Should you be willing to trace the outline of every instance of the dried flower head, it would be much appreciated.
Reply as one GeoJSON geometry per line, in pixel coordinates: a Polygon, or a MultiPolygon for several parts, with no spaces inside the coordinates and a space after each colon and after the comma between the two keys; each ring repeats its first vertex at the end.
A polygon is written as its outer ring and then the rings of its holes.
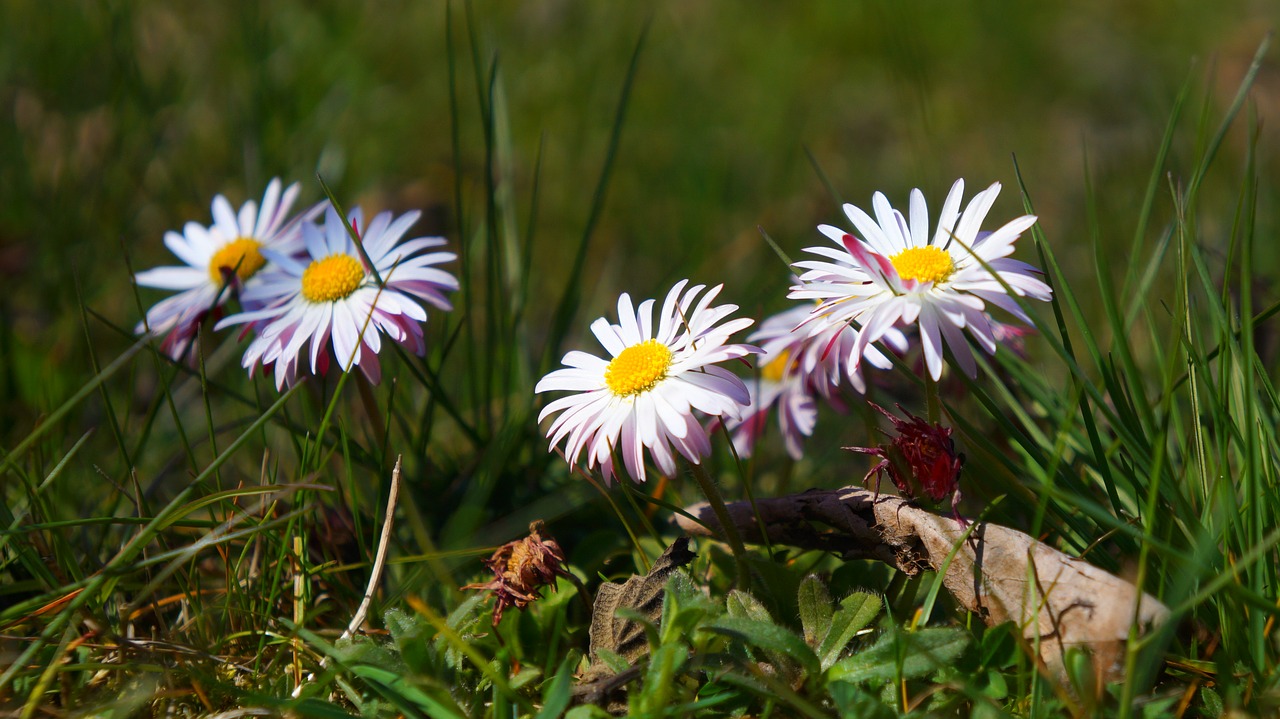
{"type": "Polygon", "coordinates": [[[891,420],[895,431],[890,437],[890,443],[871,447],[845,447],[851,451],[877,456],[881,460],[864,476],[864,482],[870,480],[873,475],[886,473],[900,493],[910,500],[925,498],[933,502],[940,502],[951,496],[953,509],[960,499],[958,481],[964,462],[964,454],[956,454],[951,434],[953,429],[931,423],[908,412],[898,405],[909,419],[903,420],[874,403],[868,403],[891,420]]]}
{"type": "Polygon", "coordinates": [[[541,597],[540,590],[543,586],[554,586],[557,576],[570,576],[564,567],[565,557],[558,543],[549,536],[544,536],[545,526],[540,519],[530,524],[528,537],[506,543],[497,549],[493,555],[482,562],[494,572],[494,579],[486,583],[466,585],[464,589],[491,590],[497,599],[493,615],[493,626],[499,624],[505,609],[510,606],[522,609],[531,602],[541,597]]]}

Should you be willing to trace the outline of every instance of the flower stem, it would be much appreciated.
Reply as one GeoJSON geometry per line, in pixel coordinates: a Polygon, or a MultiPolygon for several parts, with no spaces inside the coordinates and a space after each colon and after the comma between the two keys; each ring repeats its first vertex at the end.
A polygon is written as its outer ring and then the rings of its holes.
{"type": "Polygon", "coordinates": [[[924,378],[926,395],[926,418],[931,424],[938,425],[941,421],[941,406],[938,388],[938,382],[926,371],[924,378]]]}
{"type": "Polygon", "coordinates": [[[739,571],[738,585],[745,585],[749,577],[745,560],[745,549],[736,526],[730,517],[725,504],[713,480],[705,468],[701,464],[690,463],[693,475],[697,481],[713,512],[722,529],[722,533],[738,563],[739,571]]]}

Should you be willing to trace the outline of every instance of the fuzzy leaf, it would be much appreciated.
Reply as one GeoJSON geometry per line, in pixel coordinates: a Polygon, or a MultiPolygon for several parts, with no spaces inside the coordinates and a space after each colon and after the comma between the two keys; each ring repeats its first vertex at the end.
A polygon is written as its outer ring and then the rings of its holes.
{"type": "Polygon", "coordinates": [[[797,592],[799,612],[805,641],[810,647],[816,648],[826,637],[832,627],[833,611],[829,590],[818,576],[811,574],[803,579],[797,592]]]}
{"type": "Polygon", "coordinates": [[[955,628],[939,627],[922,629],[913,633],[896,631],[885,635],[873,646],[833,665],[826,674],[829,681],[843,681],[854,683],[873,681],[886,682],[927,676],[948,665],[960,656],[969,644],[970,637],[967,631],[955,628]]]}
{"type": "Polygon", "coordinates": [[[737,617],[726,617],[703,626],[702,629],[738,639],[768,652],[778,653],[794,661],[808,674],[817,674],[820,670],[818,658],[804,641],[792,632],[771,622],[737,617]]]}
{"type": "Polygon", "coordinates": [[[837,661],[856,633],[870,624],[880,612],[883,605],[882,599],[877,595],[864,592],[855,592],[841,601],[840,608],[830,619],[830,627],[817,650],[823,670],[829,669],[837,661]]]}
{"type": "Polygon", "coordinates": [[[767,622],[772,622],[772,618],[766,607],[762,603],[749,593],[738,590],[731,590],[726,601],[726,609],[729,617],[738,618],[767,622]]]}

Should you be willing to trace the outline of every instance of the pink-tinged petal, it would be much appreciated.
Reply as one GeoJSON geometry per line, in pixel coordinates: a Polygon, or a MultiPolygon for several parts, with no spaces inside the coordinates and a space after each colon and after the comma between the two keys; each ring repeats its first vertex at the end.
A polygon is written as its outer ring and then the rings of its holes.
{"type": "Polygon", "coordinates": [[[381,374],[381,369],[376,350],[375,348],[369,347],[370,352],[364,353],[363,360],[360,364],[361,371],[372,385],[380,384],[381,374]]]}
{"type": "Polygon", "coordinates": [[[358,363],[357,335],[356,322],[346,307],[341,303],[333,303],[332,335],[334,350],[334,356],[344,371],[349,371],[352,364],[358,363]]]}
{"type": "Polygon", "coordinates": [[[731,440],[738,455],[742,458],[748,458],[752,455],[756,442],[762,437],[767,426],[767,411],[760,410],[747,417],[739,424],[731,430],[731,440]]]}
{"type": "Polygon", "coordinates": [[[970,334],[988,354],[994,354],[996,350],[996,341],[993,328],[988,317],[984,311],[970,314],[967,327],[970,334]]]}
{"type": "Polygon", "coordinates": [[[646,481],[646,476],[643,450],[643,446],[634,428],[624,425],[620,436],[624,465],[632,479],[642,483],[646,481]]]}
{"type": "Polygon", "coordinates": [[[642,443],[646,446],[653,446],[658,440],[658,429],[656,409],[653,405],[651,398],[653,392],[635,398],[633,408],[635,427],[642,443]]]}
{"type": "Polygon", "coordinates": [[[940,378],[942,369],[942,341],[938,318],[932,309],[921,315],[919,325],[922,348],[926,363],[927,371],[935,382],[940,378]]]}
{"type": "Polygon", "coordinates": [[[700,464],[701,459],[711,453],[709,439],[705,428],[690,415],[686,419],[687,428],[685,437],[673,440],[673,443],[681,454],[688,460],[696,464],[700,464]]]}
{"type": "Polygon", "coordinates": [[[325,317],[318,306],[311,311],[303,313],[299,321],[295,332],[283,349],[284,354],[290,356],[296,356],[302,349],[306,341],[310,339],[319,326],[320,321],[325,317]]]}
{"type": "Polygon", "coordinates": [[[877,341],[899,318],[902,306],[898,303],[891,302],[882,305],[870,313],[854,345],[852,352],[855,358],[852,366],[856,369],[863,353],[869,343],[877,341]]]}
{"type": "Polygon", "coordinates": [[[946,344],[951,348],[953,357],[964,373],[972,378],[977,376],[977,366],[965,336],[958,326],[942,320],[939,325],[946,344]]]}
{"type": "MultiPolygon", "coordinates": [[[[878,223],[865,212],[854,205],[846,203],[843,207],[844,211],[861,235],[863,241],[877,252],[887,256],[894,254],[899,250],[885,235],[878,223]]],[[[843,243],[848,246],[848,240],[842,239],[843,243]]]]}
{"type": "Polygon", "coordinates": [[[883,284],[890,288],[897,288],[902,282],[891,262],[886,256],[872,251],[860,241],[850,235],[845,235],[844,244],[854,259],[875,278],[880,279],[883,284]]]}
{"type": "Polygon", "coordinates": [[[332,321],[332,304],[326,303],[317,308],[317,325],[312,337],[310,348],[310,366],[313,374],[319,374],[318,362],[326,356],[324,352],[331,335],[332,321]]]}
{"type": "Polygon", "coordinates": [[[682,410],[671,404],[663,392],[655,392],[652,394],[654,410],[665,434],[680,438],[684,438],[687,428],[682,415],[690,409],[686,404],[682,410]]]}
{"type": "Polygon", "coordinates": [[[651,448],[651,454],[654,464],[662,475],[669,477],[674,477],[677,471],[675,457],[666,441],[661,441],[651,448]]]}

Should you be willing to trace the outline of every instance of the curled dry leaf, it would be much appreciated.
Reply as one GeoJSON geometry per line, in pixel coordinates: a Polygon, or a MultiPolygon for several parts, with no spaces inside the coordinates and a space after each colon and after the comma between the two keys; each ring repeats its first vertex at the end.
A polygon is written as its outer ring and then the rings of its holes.
{"type": "Polygon", "coordinates": [[[598,703],[612,691],[637,675],[635,661],[649,652],[643,625],[635,619],[617,616],[618,609],[623,608],[636,612],[655,625],[660,623],[665,587],[672,573],[691,562],[696,555],[688,549],[689,537],[681,537],[672,542],[644,576],[633,575],[623,583],[606,582],[600,586],[593,608],[589,630],[591,663],[572,692],[581,702],[598,703]],[[599,657],[602,650],[616,654],[633,665],[631,670],[618,675],[599,657]]]}
{"type": "MultiPolygon", "coordinates": [[[[993,524],[978,523],[947,566],[942,583],[962,607],[981,616],[989,627],[1012,621],[1022,628],[1023,635],[1035,647],[1037,638],[1041,658],[1054,675],[1064,679],[1063,660],[1066,649],[1076,647],[1090,650],[1103,680],[1121,679],[1124,645],[1135,616],[1142,632],[1168,619],[1169,611],[1163,604],[1126,581],[1047,546],[1022,532],[993,524]]],[[[934,514],[897,497],[878,495],[860,487],[815,491],[775,498],[757,499],[755,503],[771,542],[829,551],[848,559],[873,559],[891,564],[911,576],[921,571],[939,571],[967,531],[957,520],[934,514]]],[[[749,503],[739,502],[728,505],[729,514],[746,541],[764,541],[749,503]]],[[[719,524],[708,506],[700,503],[687,510],[716,532],[719,524]]],[[[680,527],[691,535],[708,536],[708,528],[683,516],[675,517],[680,527]]]]}

